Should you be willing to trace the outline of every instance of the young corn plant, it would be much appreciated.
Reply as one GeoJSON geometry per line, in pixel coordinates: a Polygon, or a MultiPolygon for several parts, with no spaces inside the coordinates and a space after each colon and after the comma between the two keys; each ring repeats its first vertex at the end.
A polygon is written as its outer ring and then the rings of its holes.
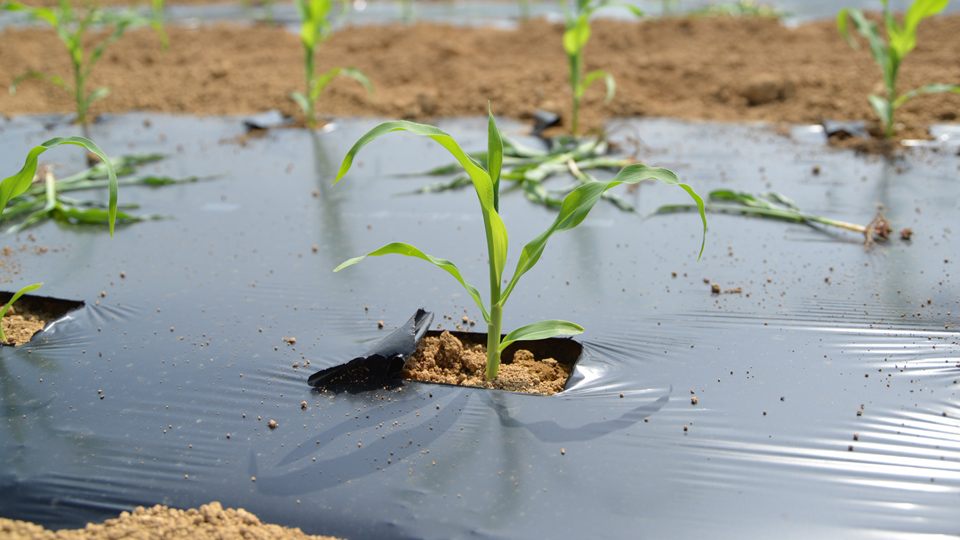
{"type": "Polygon", "coordinates": [[[740,17],[753,17],[782,18],[786,14],[778,8],[757,3],[753,0],[739,0],[735,2],[716,3],[698,10],[691,11],[689,14],[695,16],[704,16],[708,17],[717,16],[740,17]]]}
{"type": "Polygon", "coordinates": [[[306,93],[293,92],[289,95],[302,109],[306,117],[307,126],[313,130],[316,124],[314,106],[325,88],[333,79],[340,75],[354,79],[364,86],[372,96],[374,92],[373,87],[368,78],[360,71],[351,67],[335,67],[324,73],[315,74],[315,56],[318,46],[329,38],[332,32],[329,16],[333,5],[332,0],[296,0],[295,4],[302,22],[300,36],[304,51],[304,65],[306,81],[306,93]]]}
{"type": "MultiPolygon", "coordinates": [[[[4,210],[8,202],[29,190],[37,173],[38,163],[38,157],[47,150],[65,144],[81,146],[99,157],[104,163],[108,179],[107,184],[109,195],[108,209],[106,211],[111,237],[114,230],[114,224],[117,214],[118,183],[116,173],[109,159],[98,146],[91,141],[82,137],[53,138],[30,150],[23,166],[19,172],[12,176],[6,178],[0,182],[0,213],[4,210]]],[[[17,291],[0,311],[0,320],[5,315],[13,303],[24,294],[37,289],[43,285],[42,282],[27,286],[17,291]]],[[[0,324],[0,341],[6,343],[7,339],[0,324]]]]}
{"type": "Polygon", "coordinates": [[[507,229],[499,213],[499,202],[503,155],[503,143],[493,115],[488,114],[488,148],[485,168],[468,155],[450,135],[435,127],[404,121],[386,122],[374,128],[359,139],[346,155],[339,170],[335,183],[345,176],[361,148],[375,139],[394,131],[405,131],[432,139],[441,145],[454,157],[470,178],[478,197],[485,230],[489,271],[489,304],[485,303],[479,291],[465,280],[454,262],[428,255],[412,245],[398,242],[388,244],[367,254],[343,262],[333,271],[338,271],[355,264],[367,257],[395,254],[418,258],[431,263],[453,276],[476,302],[488,326],[486,377],[490,381],[498,375],[501,352],[513,342],[520,340],[536,340],[562,335],[574,335],[582,332],[584,328],[571,322],[559,320],[542,321],[521,327],[501,337],[503,310],[519,279],[539,261],[549,239],[556,233],[569,230],[580,225],[605,191],[621,184],[633,184],[648,179],[656,179],[666,184],[680,187],[691,196],[699,208],[704,227],[704,236],[700,250],[701,255],[705,244],[706,222],[702,200],[688,185],[680,183],[675,174],[666,169],[635,165],[626,166],[610,181],[591,181],[577,187],[564,198],[554,221],[546,230],[523,247],[512,278],[503,286],[508,247],[507,229]]]}
{"type": "MultiPolygon", "coordinates": [[[[123,13],[102,10],[94,6],[89,6],[78,15],[67,0],[61,0],[58,8],[32,7],[16,2],[7,2],[2,5],[2,10],[27,13],[32,19],[41,20],[51,25],[69,51],[73,74],[72,83],[60,76],[30,71],[15,78],[9,88],[10,94],[15,94],[18,84],[26,79],[37,79],[50,82],[62,88],[72,96],[75,102],[78,123],[87,125],[89,108],[95,102],[108,96],[110,90],[104,86],[87,93],[86,84],[94,66],[99,61],[107,47],[119,40],[126,30],[145,25],[152,25],[158,33],[165,47],[167,41],[160,22],[131,12],[123,13]],[[107,36],[88,52],[84,50],[83,45],[86,32],[93,26],[111,28],[107,36]]],[[[159,13],[162,8],[162,3],[154,4],[155,13],[159,13]]]]}
{"type": "Polygon", "coordinates": [[[609,104],[615,93],[615,79],[609,72],[597,70],[584,74],[583,50],[591,36],[590,17],[596,10],[607,7],[619,6],[627,9],[640,18],[644,15],[642,11],[630,4],[605,0],[576,0],[575,11],[568,7],[566,0],[559,0],[566,19],[566,27],[563,37],[563,47],[568,57],[569,69],[569,81],[572,93],[571,134],[577,137],[579,129],[579,117],[581,100],[586,91],[594,82],[603,79],[606,85],[606,94],[605,103],[609,104]]]}
{"type": "Polygon", "coordinates": [[[948,4],[950,0],[916,0],[909,7],[903,19],[903,25],[898,22],[890,11],[887,0],[881,0],[883,11],[883,19],[886,35],[882,36],[878,25],[865,17],[860,9],[844,8],[839,11],[835,22],[841,34],[851,47],[857,50],[858,44],[851,36],[847,23],[852,20],[856,31],[866,39],[874,60],[882,70],[885,88],[885,95],[881,96],[870,94],[867,99],[882,123],[885,138],[889,139],[893,137],[895,129],[895,112],[903,103],[912,98],[921,95],[947,92],[960,93],[960,86],[944,84],[930,84],[899,95],[897,88],[897,79],[902,59],[916,47],[917,29],[920,22],[941,12],[948,4]]]}
{"type": "MultiPolygon", "coordinates": [[[[88,224],[109,224],[112,218],[100,201],[76,199],[63,194],[71,191],[99,189],[109,186],[109,172],[112,168],[118,179],[118,185],[138,185],[155,187],[164,185],[197,182],[197,177],[177,179],[168,177],[146,176],[128,177],[135,173],[140,165],[157,161],[166,157],[161,154],[119,156],[113,159],[109,166],[104,162],[65,178],[56,179],[51,170],[44,171],[41,180],[32,184],[25,190],[7,201],[7,207],[0,215],[0,224],[14,222],[5,232],[14,233],[52,218],[61,222],[88,224]]],[[[137,208],[136,203],[118,206],[113,220],[124,223],[163,218],[159,215],[134,215],[125,211],[137,208]]]]}

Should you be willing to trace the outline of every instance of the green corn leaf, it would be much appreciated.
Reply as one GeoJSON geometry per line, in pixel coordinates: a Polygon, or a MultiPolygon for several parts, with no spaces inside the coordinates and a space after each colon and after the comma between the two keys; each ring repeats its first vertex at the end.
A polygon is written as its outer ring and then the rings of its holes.
{"type": "Polygon", "coordinates": [[[669,185],[675,185],[685,190],[694,200],[698,208],[703,224],[704,235],[700,250],[701,256],[705,246],[706,220],[703,200],[688,185],[680,183],[674,172],[661,168],[654,168],[638,164],[625,167],[611,181],[601,182],[588,182],[579,187],[565,197],[555,221],[547,230],[524,246],[513,277],[501,297],[502,304],[512,291],[520,277],[528,271],[538,262],[549,239],[553,234],[574,228],[582,222],[605,191],[622,183],[633,184],[649,179],[656,179],[669,185]]]}
{"type": "Polygon", "coordinates": [[[894,108],[892,103],[885,98],[873,94],[868,95],[869,102],[881,120],[883,124],[888,130],[892,128],[894,113],[894,108]]]}
{"type": "Polygon", "coordinates": [[[21,170],[16,174],[3,180],[0,184],[0,212],[4,208],[10,199],[21,194],[29,188],[36,174],[38,163],[38,156],[47,150],[63,144],[82,146],[99,157],[107,166],[109,178],[109,216],[110,234],[113,235],[114,224],[116,217],[117,198],[118,186],[116,174],[110,160],[96,144],[89,140],[82,137],[76,137],[62,138],[58,137],[49,140],[31,149],[21,170]]]}
{"type": "Polygon", "coordinates": [[[589,40],[591,33],[588,17],[584,14],[577,18],[575,24],[567,29],[563,36],[563,45],[566,52],[569,56],[577,55],[583,48],[589,40]]]}
{"type": "Polygon", "coordinates": [[[837,22],[838,28],[846,41],[855,49],[859,48],[856,41],[852,39],[847,26],[847,15],[853,21],[855,29],[867,40],[873,57],[876,62],[885,73],[888,69],[887,65],[888,57],[887,48],[880,34],[879,28],[876,24],[865,17],[861,10],[845,8],[838,13],[837,22]]]}
{"type": "Polygon", "coordinates": [[[435,127],[406,121],[393,121],[380,124],[361,137],[348,152],[343,161],[334,183],[338,182],[349,170],[354,158],[361,148],[373,140],[393,131],[407,131],[414,134],[429,137],[445,148],[462,166],[472,181],[480,203],[488,238],[488,245],[492,247],[492,260],[498,276],[502,276],[507,254],[508,238],[506,228],[495,208],[494,187],[489,175],[477,162],[461,149],[459,145],[450,135],[435,127]]]}
{"type": "Polygon", "coordinates": [[[902,31],[896,40],[891,36],[891,45],[899,50],[902,57],[915,48],[916,44],[916,30],[919,23],[924,19],[935,15],[944,10],[950,0],[916,0],[909,7],[904,17],[904,25],[902,31]]]}
{"type": "Polygon", "coordinates": [[[298,104],[301,108],[304,113],[309,114],[311,108],[310,101],[301,93],[296,91],[290,92],[290,98],[298,104]]]}
{"type": "Polygon", "coordinates": [[[73,93],[73,88],[59,76],[51,76],[35,71],[30,71],[14,78],[9,88],[9,93],[15,96],[17,87],[22,80],[35,79],[50,82],[60,87],[69,93],[73,93]]]}
{"type": "Polygon", "coordinates": [[[893,104],[894,109],[898,107],[908,100],[914,97],[925,94],[931,94],[948,92],[960,94],[960,86],[944,84],[930,84],[903,94],[896,99],[893,104]]]}
{"type": "Polygon", "coordinates": [[[302,17],[302,24],[300,34],[301,40],[305,48],[312,49],[316,47],[319,37],[319,30],[317,24],[313,21],[302,17]]]}
{"type": "Polygon", "coordinates": [[[587,74],[584,79],[584,83],[581,88],[581,95],[585,92],[587,88],[593,84],[596,80],[604,79],[606,83],[606,91],[605,104],[609,104],[613,99],[615,91],[615,81],[613,76],[608,72],[601,70],[597,70],[587,74]]]}
{"type": "Polygon", "coordinates": [[[106,97],[110,94],[110,90],[105,87],[101,87],[96,90],[87,96],[86,101],[86,105],[87,107],[97,101],[106,97]]]}
{"type": "Polygon", "coordinates": [[[345,67],[341,69],[340,74],[346,77],[351,78],[362,84],[371,96],[375,95],[375,91],[372,83],[363,72],[352,67],[345,67]]]}
{"type": "Polygon", "coordinates": [[[545,156],[547,152],[524,144],[506,135],[502,135],[502,140],[504,147],[504,153],[509,156],[521,158],[531,158],[545,156]]]}
{"type": "Polygon", "coordinates": [[[511,332],[506,336],[502,340],[499,347],[501,352],[508,346],[516,341],[525,340],[539,340],[562,335],[576,335],[581,333],[585,330],[580,326],[570,322],[559,320],[546,320],[521,327],[511,332]]]}
{"type": "Polygon", "coordinates": [[[63,205],[58,205],[55,217],[65,220],[69,222],[87,224],[111,224],[117,220],[124,222],[136,222],[145,219],[156,219],[162,217],[157,215],[141,216],[132,215],[115,209],[113,212],[99,208],[80,209],[63,205]]]}
{"type": "Polygon", "coordinates": [[[336,272],[353,265],[368,257],[395,254],[418,258],[431,263],[452,275],[473,298],[481,310],[485,320],[489,321],[489,314],[477,289],[465,281],[456,265],[448,260],[433,257],[424,253],[413,245],[396,242],[384,246],[365,255],[350,259],[340,264],[333,272],[336,272]]]}
{"type": "Polygon", "coordinates": [[[327,85],[338,75],[339,75],[344,68],[339,67],[335,67],[319,75],[315,79],[312,88],[308,97],[311,102],[315,102],[319,97],[327,85]]]}
{"type": "MultiPolygon", "coordinates": [[[[43,285],[43,282],[35,284],[29,285],[17,291],[0,311],[0,320],[5,315],[14,302],[20,298],[23,294],[34,291],[43,285]]],[[[6,343],[7,339],[2,329],[2,325],[0,325],[0,340],[6,343]]]]}
{"type": "Polygon", "coordinates": [[[860,48],[858,44],[851,36],[848,23],[850,15],[851,8],[840,8],[836,17],[836,24],[840,33],[843,38],[852,48],[856,49],[860,48]]]}
{"type": "Polygon", "coordinates": [[[497,212],[499,209],[499,198],[500,178],[504,152],[503,143],[500,134],[488,102],[488,140],[487,165],[488,174],[493,184],[493,197],[494,195],[493,207],[497,212]]]}
{"type": "Polygon", "coordinates": [[[637,7],[629,3],[612,1],[602,1],[587,10],[587,14],[591,14],[600,9],[608,7],[620,7],[629,10],[635,17],[644,17],[645,13],[637,7]]]}

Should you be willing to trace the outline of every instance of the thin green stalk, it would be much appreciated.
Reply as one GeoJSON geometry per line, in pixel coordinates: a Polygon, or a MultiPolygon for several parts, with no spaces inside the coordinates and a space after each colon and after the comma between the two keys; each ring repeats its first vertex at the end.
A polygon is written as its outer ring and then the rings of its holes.
{"type": "MultiPolygon", "coordinates": [[[[490,315],[491,319],[488,324],[487,335],[487,353],[486,376],[486,380],[493,380],[498,375],[501,358],[501,353],[500,348],[502,328],[502,311],[503,307],[498,303],[494,303],[491,308],[490,315]]],[[[499,289],[496,294],[499,298],[499,289]]]]}
{"type": "Polygon", "coordinates": [[[579,132],[579,121],[580,103],[582,95],[582,52],[578,52],[573,55],[569,55],[570,71],[570,81],[572,92],[572,103],[571,134],[576,137],[579,132]]]}
{"type": "Polygon", "coordinates": [[[315,75],[314,56],[315,48],[304,44],[304,64],[306,79],[306,96],[308,96],[305,114],[307,118],[307,126],[312,130],[316,125],[316,120],[314,110],[314,101],[308,97],[313,95],[313,91],[315,83],[315,75]]]}

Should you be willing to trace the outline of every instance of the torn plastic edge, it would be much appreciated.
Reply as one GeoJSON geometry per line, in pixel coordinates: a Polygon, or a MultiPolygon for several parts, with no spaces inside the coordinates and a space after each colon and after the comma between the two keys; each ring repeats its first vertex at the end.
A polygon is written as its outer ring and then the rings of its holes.
{"type": "MultiPolygon", "coordinates": [[[[428,329],[433,320],[433,313],[420,308],[412,317],[368,352],[345,363],[317,371],[308,378],[308,384],[318,389],[335,390],[362,390],[375,387],[380,388],[392,381],[399,381],[399,375],[407,359],[415,353],[420,340],[427,336],[439,336],[443,331],[428,329]]],[[[583,345],[569,338],[550,338],[536,341],[523,340],[515,342],[503,350],[501,358],[503,362],[510,363],[516,351],[522,348],[530,351],[536,357],[551,357],[570,368],[570,374],[564,384],[565,391],[585,380],[585,376],[575,369],[583,354],[583,345]]],[[[466,345],[486,345],[486,333],[447,331],[466,345]]],[[[464,387],[459,385],[432,382],[427,384],[464,387]]]]}
{"type": "Polygon", "coordinates": [[[538,109],[534,111],[533,116],[535,124],[532,130],[531,134],[539,138],[544,138],[542,134],[546,129],[560,124],[561,119],[559,115],[548,111],[538,109]]]}
{"type": "Polygon", "coordinates": [[[339,377],[355,370],[365,370],[367,374],[366,378],[368,383],[382,382],[396,377],[402,369],[407,358],[414,353],[419,342],[426,333],[433,318],[433,313],[420,308],[413,316],[396,330],[382,340],[371,350],[364,355],[353,359],[345,363],[318,371],[310,376],[307,381],[309,385],[317,388],[326,387],[336,382],[339,377]]]}
{"type": "Polygon", "coordinates": [[[853,137],[869,139],[870,135],[867,129],[867,125],[865,121],[837,121],[829,119],[822,119],[821,124],[827,139],[835,137],[842,139],[853,137]]]}

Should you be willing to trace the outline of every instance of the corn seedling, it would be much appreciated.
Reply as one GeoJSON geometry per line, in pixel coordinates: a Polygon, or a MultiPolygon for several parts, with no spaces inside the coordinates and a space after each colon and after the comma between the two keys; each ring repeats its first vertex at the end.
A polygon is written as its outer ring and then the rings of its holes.
{"type": "Polygon", "coordinates": [[[615,81],[613,75],[600,69],[584,74],[583,50],[591,36],[590,17],[596,10],[607,7],[619,6],[627,9],[640,18],[644,13],[631,4],[602,0],[598,1],[590,0],[576,0],[576,10],[571,10],[568,6],[566,0],[560,0],[566,19],[566,27],[563,37],[563,47],[568,57],[569,71],[569,80],[572,93],[571,132],[575,137],[578,133],[580,105],[582,98],[586,91],[594,82],[603,79],[606,85],[606,94],[605,103],[609,103],[615,95],[615,81]]]}
{"type": "MultiPolygon", "coordinates": [[[[738,213],[807,224],[817,223],[856,232],[864,235],[866,246],[870,245],[875,241],[885,241],[893,231],[881,211],[866,225],[855,224],[814,215],[802,211],[792,199],[779,193],[771,192],[755,195],[740,191],[721,189],[710,193],[705,207],[705,211],[724,213],[738,213]]],[[[655,214],[697,210],[701,208],[691,205],[670,205],[660,207],[655,214]]]]}
{"type": "Polygon", "coordinates": [[[529,0],[518,0],[519,15],[520,21],[527,21],[530,16],[530,11],[529,0]]]}
{"type": "Polygon", "coordinates": [[[137,208],[136,204],[114,205],[115,214],[111,216],[100,201],[74,199],[63,194],[71,191],[101,189],[110,185],[110,170],[116,176],[118,185],[131,185],[154,186],[193,182],[198,181],[196,177],[177,179],[167,177],[147,176],[124,178],[133,174],[139,165],[154,162],[165,157],[160,154],[122,156],[113,159],[108,167],[106,163],[100,163],[86,170],[58,180],[49,169],[44,172],[41,180],[31,184],[24,190],[8,200],[7,207],[0,215],[0,222],[17,222],[7,228],[7,232],[14,233],[49,219],[65,222],[84,224],[106,224],[116,222],[127,223],[163,217],[158,215],[134,215],[125,211],[137,208]]]}
{"type": "MultiPolygon", "coordinates": [[[[88,7],[78,15],[67,0],[61,0],[58,8],[33,7],[27,6],[17,2],[6,2],[1,8],[6,11],[25,12],[33,19],[41,20],[52,26],[68,49],[73,69],[73,83],[59,76],[30,71],[15,78],[9,88],[10,94],[15,94],[18,84],[26,79],[37,79],[50,82],[62,88],[72,96],[75,102],[78,123],[86,124],[88,110],[93,103],[109,95],[109,88],[101,87],[91,92],[86,92],[86,83],[94,66],[108,47],[122,37],[123,33],[128,29],[143,25],[153,25],[161,37],[161,41],[166,44],[166,37],[158,21],[132,13],[117,13],[110,11],[105,11],[93,6],[88,7]],[[88,54],[83,47],[84,38],[87,30],[94,26],[112,28],[105,37],[88,54]]],[[[153,4],[155,12],[163,9],[161,5],[153,4]]]]}
{"type": "Polygon", "coordinates": [[[758,17],[777,18],[782,18],[785,14],[783,11],[777,8],[757,3],[752,0],[740,0],[736,2],[726,2],[713,4],[707,7],[697,10],[691,11],[689,15],[698,16],[758,17]]]}
{"type": "Polygon", "coordinates": [[[667,16],[674,13],[679,10],[680,0],[661,0],[661,15],[667,16]]]}
{"type": "Polygon", "coordinates": [[[885,139],[893,138],[895,127],[895,112],[904,102],[919,95],[948,92],[960,93],[960,86],[944,84],[930,84],[903,94],[897,94],[897,79],[901,63],[904,57],[916,47],[917,27],[922,20],[940,13],[948,4],[950,0],[917,0],[912,3],[905,14],[902,25],[898,23],[889,9],[887,0],[881,0],[886,37],[882,36],[876,23],[866,18],[860,9],[842,8],[837,15],[836,23],[841,34],[851,47],[858,48],[857,42],[851,37],[847,23],[852,20],[856,31],[866,39],[874,60],[882,70],[885,88],[885,96],[872,94],[868,96],[869,103],[877,114],[883,126],[885,139]]]}
{"type": "MultiPolygon", "coordinates": [[[[117,211],[118,183],[115,171],[109,159],[98,146],[91,141],[82,137],[68,137],[51,139],[31,149],[21,170],[13,176],[6,178],[0,182],[0,213],[6,208],[7,203],[29,190],[37,173],[39,155],[52,148],[65,144],[81,146],[99,157],[105,165],[109,195],[108,207],[105,213],[109,223],[109,229],[112,237],[117,211]]],[[[43,282],[27,286],[17,291],[0,311],[0,320],[6,313],[12,304],[24,294],[40,288],[43,282]]],[[[7,341],[0,324],[0,340],[7,341]]]]}
{"type": "Polygon", "coordinates": [[[373,87],[368,78],[360,71],[351,67],[335,67],[324,73],[315,74],[315,56],[318,46],[329,38],[332,32],[329,18],[332,7],[332,0],[296,0],[295,4],[302,22],[300,36],[304,51],[304,65],[306,81],[306,93],[293,92],[289,95],[301,108],[305,114],[308,127],[312,129],[315,125],[314,105],[327,85],[339,75],[351,78],[359,82],[373,95],[373,87]]]}
{"type": "MultiPolygon", "coordinates": [[[[546,206],[561,207],[563,197],[581,185],[596,179],[584,171],[598,169],[620,169],[635,162],[631,159],[606,157],[610,145],[603,139],[584,139],[577,141],[566,138],[556,138],[551,140],[551,150],[542,150],[530,147],[502,134],[503,148],[501,179],[513,183],[512,189],[520,189],[530,201],[546,206]],[[569,172],[575,180],[557,189],[549,190],[544,186],[544,181],[555,175],[569,172]]],[[[458,174],[452,180],[430,184],[416,191],[422,193],[464,188],[472,184],[467,174],[458,174]]],[[[436,176],[452,174],[462,170],[459,164],[454,163],[414,175],[436,176]]],[[[635,211],[634,207],[616,194],[605,192],[601,196],[624,211],[635,211]]],[[[471,156],[483,166],[487,164],[487,153],[472,153],[471,156]]]]}
{"type": "MultiPolygon", "coordinates": [[[[501,338],[503,308],[520,278],[539,261],[547,242],[553,234],[574,228],[584,220],[604,192],[620,184],[634,184],[650,178],[682,188],[693,198],[699,208],[706,234],[706,219],[701,198],[688,186],[679,182],[675,174],[668,170],[636,164],[625,167],[610,181],[590,181],[576,188],[564,198],[554,221],[545,231],[525,245],[520,254],[514,274],[504,288],[503,274],[507,259],[508,237],[506,227],[499,214],[499,197],[503,157],[503,142],[493,116],[488,114],[488,148],[485,168],[463,151],[450,135],[435,127],[404,121],[387,122],[375,127],[358,140],[345,157],[337,175],[335,184],[348,172],[356,155],[363,146],[377,138],[394,131],[405,131],[432,139],[441,145],[454,157],[470,178],[478,197],[486,235],[490,290],[489,311],[478,290],[467,282],[453,262],[428,255],[412,245],[397,242],[388,244],[365,255],[347,260],[338,266],[335,271],[354,265],[367,257],[395,254],[418,258],[431,263],[453,276],[477,303],[488,326],[486,377],[488,381],[496,377],[499,369],[501,351],[515,341],[544,339],[555,336],[580,334],[584,329],[574,323],[558,320],[547,320],[521,327],[501,338]]],[[[702,255],[705,236],[700,249],[702,255]]]]}

